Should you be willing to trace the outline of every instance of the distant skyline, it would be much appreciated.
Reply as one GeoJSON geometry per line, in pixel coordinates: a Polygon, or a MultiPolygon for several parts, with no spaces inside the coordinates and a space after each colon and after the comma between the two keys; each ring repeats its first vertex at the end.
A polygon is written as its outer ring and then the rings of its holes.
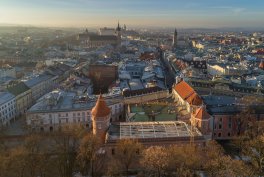
{"type": "Polygon", "coordinates": [[[263,9],[264,5],[264,0],[256,0],[252,1],[248,0],[162,0],[77,0],[0,0],[0,24],[7,24],[30,25],[39,26],[62,27],[77,27],[116,26],[118,19],[122,25],[125,24],[129,27],[134,27],[139,26],[144,27],[167,27],[188,28],[192,27],[197,28],[244,27],[259,27],[264,28],[264,13],[263,9]]]}

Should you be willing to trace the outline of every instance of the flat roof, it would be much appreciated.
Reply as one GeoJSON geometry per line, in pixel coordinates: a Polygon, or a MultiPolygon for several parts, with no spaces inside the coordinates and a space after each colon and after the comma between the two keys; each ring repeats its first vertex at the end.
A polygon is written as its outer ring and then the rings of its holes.
{"type": "MultiPolygon", "coordinates": [[[[77,111],[87,110],[91,110],[95,105],[97,100],[97,96],[94,95],[93,98],[90,98],[86,101],[81,102],[83,101],[74,100],[74,99],[77,95],[73,92],[64,92],[58,91],[62,93],[61,94],[60,98],[58,99],[57,104],[51,105],[48,104],[47,100],[47,96],[52,96],[51,93],[47,94],[41,99],[37,101],[37,103],[32,106],[27,112],[28,113],[39,113],[58,112],[77,111]]],[[[103,95],[104,98],[108,106],[116,104],[121,102],[123,98],[119,95],[103,95]]],[[[80,98],[82,97],[81,95],[80,98]]]]}
{"type": "Polygon", "coordinates": [[[107,141],[122,139],[133,139],[164,138],[174,138],[185,137],[189,138],[192,136],[197,137],[201,137],[202,135],[199,131],[199,130],[194,127],[193,126],[193,131],[191,131],[191,126],[182,121],[164,121],[160,122],[154,121],[156,122],[124,122],[112,123],[107,134],[107,141]]]}
{"type": "Polygon", "coordinates": [[[130,105],[130,110],[132,114],[131,118],[130,116],[130,121],[135,122],[139,122],[158,121],[175,121],[177,120],[177,116],[178,114],[175,106],[166,105],[152,104],[144,104],[142,105],[130,105]],[[133,114],[134,112],[134,116],[133,114]]]}
{"type": "Polygon", "coordinates": [[[45,74],[41,74],[41,75],[36,76],[29,79],[24,82],[27,86],[31,88],[32,87],[38,84],[51,78],[55,76],[45,74]]]}

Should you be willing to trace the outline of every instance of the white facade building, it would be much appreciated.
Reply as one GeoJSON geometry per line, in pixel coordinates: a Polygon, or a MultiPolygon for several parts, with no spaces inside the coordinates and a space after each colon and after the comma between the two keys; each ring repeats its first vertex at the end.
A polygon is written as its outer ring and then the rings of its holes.
{"type": "Polygon", "coordinates": [[[11,120],[14,118],[15,118],[16,112],[16,103],[15,96],[8,92],[0,92],[0,130],[2,126],[4,126],[9,125],[11,120]]]}
{"type": "MultiPolygon", "coordinates": [[[[92,108],[95,106],[97,99],[96,95],[92,97],[84,96],[77,96],[76,93],[70,92],[57,91],[53,91],[46,95],[42,98],[34,105],[28,110],[27,115],[27,124],[31,129],[33,131],[49,131],[58,130],[64,126],[67,126],[77,124],[82,125],[87,128],[91,128],[92,123],[91,112],[92,108]]],[[[111,108],[111,121],[115,121],[119,120],[123,113],[123,98],[120,96],[113,96],[109,95],[107,96],[103,96],[109,108],[111,108]]]]}

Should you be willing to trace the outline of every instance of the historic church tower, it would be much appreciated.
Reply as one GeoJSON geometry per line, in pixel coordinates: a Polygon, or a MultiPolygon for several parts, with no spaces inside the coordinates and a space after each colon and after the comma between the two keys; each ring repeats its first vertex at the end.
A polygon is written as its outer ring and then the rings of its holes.
{"type": "Polygon", "coordinates": [[[118,42],[118,45],[121,45],[121,28],[118,20],[118,25],[116,29],[117,38],[118,42]]]}
{"type": "Polygon", "coordinates": [[[173,36],[173,40],[172,47],[175,48],[176,48],[177,44],[177,34],[178,36],[177,31],[175,27],[174,35],[173,36]]]}
{"type": "Polygon", "coordinates": [[[102,96],[101,93],[100,95],[95,106],[94,107],[91,112],[92,116],[93,134],[100,138],[104,143],[105,139],[105,136],[108,128],[109,128],[111,113],[111,109],[106,105],[105,101],[102,96]]]}

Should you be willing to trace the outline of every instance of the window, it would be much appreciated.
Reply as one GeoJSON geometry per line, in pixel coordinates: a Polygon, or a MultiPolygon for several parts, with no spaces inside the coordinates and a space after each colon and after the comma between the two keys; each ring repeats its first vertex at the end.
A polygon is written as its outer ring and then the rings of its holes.
{"type": "Polygon", "coordinates": [[[98,124],[98,129],[102,129],[101,124],[98,124]]]}
{"type": "Polygon", "coordinates": [[[115,149],[112,149],[112,155],[115,155],[115,149]]]}
{"type": "Polygon", "coordinates": [[[68,113],[66,113],[66,117],[68,117],[68,113]]]}
{"type": "Polygon", "coordinates": [[[222,129],[222,124],[219,124],[218,128],[221,129],[222,129]]]}
{"type": "Polygon", "coordinates": [[[233,118],[229,117],[229,121],[228,126],[230,130],[232,127],[232,119],[233,118]]]}
{"type": "Polygon", "coordinates": [[[73,113],[73,117],[77,116],[75,115],[77,114],[73,113]]]}
{"type": "Polygon", "coordinates": [[[228,131],[228,137],[232,136],[231,135],[230,131],[229,133],[228,131]]]}
{"type": "Polygon", "coordinates": [[[218,137],[221,137],[221,133],[218,133],[218,137]]]}

